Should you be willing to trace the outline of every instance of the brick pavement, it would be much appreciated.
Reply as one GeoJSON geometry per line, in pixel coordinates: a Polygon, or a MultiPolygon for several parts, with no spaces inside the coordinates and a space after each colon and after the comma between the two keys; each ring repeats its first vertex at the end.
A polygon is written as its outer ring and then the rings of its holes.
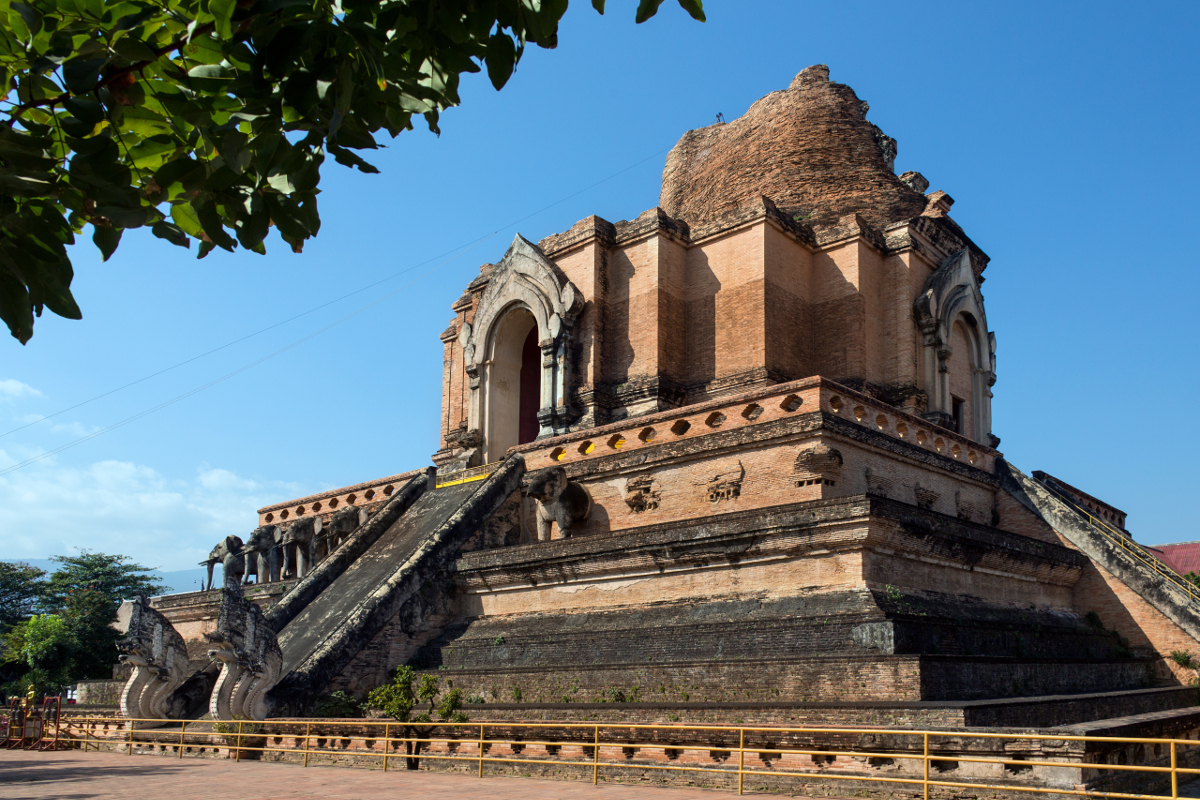
{"type": "Polygon", "coordinates": [[[467,795],[473,800],[643,800],[719,800],[736,797],[735,793],[692,788],[634,786],[500,777],[477,777],[419,771],[354,769],[331,767],[300,767],[295,765],[199,759],[178,760],[162,757],[69,751],[44,753],[0,750],[0,798],[7,800],[104,800],[134,797],[154,800],[375,800],[389,796],[419,796],[421,800],[459,800],[467,795]]]}

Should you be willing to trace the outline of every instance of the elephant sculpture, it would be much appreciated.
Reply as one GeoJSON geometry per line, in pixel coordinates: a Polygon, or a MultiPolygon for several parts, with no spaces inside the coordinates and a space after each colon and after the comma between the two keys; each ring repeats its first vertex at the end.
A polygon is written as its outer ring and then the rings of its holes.
{"type": "Polygon", "coordinates": [[[277,525],[268,524],[255,529],[250,535],[244,546],[245,565],[244,583],[248,583],[251,575],[256,576],[256,584],[280,580],[280,560],[278,548],[282,540],[282,533],[277,525]]]}
{"type": "Polygon", "coordinates": [[[573,535],[586,520],[592,510],[592,499],[584,486],[569,480],[563,467],[555,466],[533,472],[527,480],[525,490],[527,495],[537,500],[536,516],[538,541],[550,541],[551,522],[557,522],[561,537],[567,538],[573,535]]]}
{"type": "Polygon", "coordinates": [[[205,592],[213,587],[214,564],[221,563],[223,570],[223,582],[228,585],[231,574],[236,574],[237,582],[241,581],[245,571],[245,564],[242,556],[243,542],[239,536],[228,536],[213,548],[208,557],[199,564],[207,567],[207,574],[204,588],[205,592]]]}
{"type": "Polygon", "coordinates": [[[316,539],[323,526],[321,518],[317,516],[300,518],[293,522],[285,529],[282,542],[283,562],[281,578],[293,577],[302,578],[310,571],[314,560],[316,539]]]}
{"type": "Polygon", "coordinates": [[[320,560],[341,546],[357,528],[367,521],[369,514],[364,510],[352,505],[348,505],[333,514],[328,527],[322,530],[318,540],[317,559],[320,560]]]}

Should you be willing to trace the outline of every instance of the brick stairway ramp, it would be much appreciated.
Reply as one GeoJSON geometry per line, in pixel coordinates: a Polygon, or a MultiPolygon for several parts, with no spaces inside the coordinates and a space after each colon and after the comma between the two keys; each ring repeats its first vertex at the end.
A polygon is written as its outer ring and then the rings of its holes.
{"type": "MultiPolygon", "coordinates": [[[[425,491],[385,532],[284,625],[278,637],[284,660],[285,675],[273,691],[279,714],[301,707],[324,689],[384,627],[416,596],[419,589],[448,566],[459,549],[478,529],[480,524],[517,489],[525,467],[520,455],[511,457],[487,479],[425,491]]],[[[427,622],[431,612],[417,610],[419,622],[427,622]]]]}
{"type": "Polygon", "coordinates": [[[1002,488],[1028,509],[1038,516],[1097,564],[1101,566],[1193,638],[1200,640],[1200,603],[1187,591],[1182,578],[1175,582],[1150,566],[1158,561],[1130,541],[1128,548],[1115,546],[1110,535],[1078,509],[1041,483],[999,458],[995,468],[1002,479],[1002,488]]]}

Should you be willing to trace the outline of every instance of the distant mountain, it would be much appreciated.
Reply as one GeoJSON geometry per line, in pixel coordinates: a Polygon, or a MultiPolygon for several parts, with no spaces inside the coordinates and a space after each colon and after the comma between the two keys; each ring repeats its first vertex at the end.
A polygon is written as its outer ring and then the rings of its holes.
{"type": "MultiPolygon", "coordinates": [[[[202,566],[191,569],[165,572],[157,570],[151,570],[148,574],[161,578],[167,587],[163,594],[185,593],[200,590],[207,571],[202,566]]],[[[47,559],[20,559],[0,558],[0,561],[23,562],[44,570],[49,574],[55,570],[57,563],[47,559]]],[[[217,570],[217,580],[220,576],[220,570],[217,570]]]]}

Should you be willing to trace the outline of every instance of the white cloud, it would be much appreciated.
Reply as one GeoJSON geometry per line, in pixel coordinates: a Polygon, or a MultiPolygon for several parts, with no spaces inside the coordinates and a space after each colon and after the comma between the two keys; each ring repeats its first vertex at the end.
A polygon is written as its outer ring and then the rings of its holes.
{"type": "Polygon", "coordinates": [[[38,397],[43,396],[41,392],[33,387],[18,380],[14,379],[0,379],[0,399],[9,399],[23,397],[38,397]]]}
{"type": "MultiPolygon", "coordinates": [[[[188,478],[170,478],[147,466],[118,461],[104,461],[80,468],[61,466],[49,460],[0,477],[0,529],[8,533],[0,543],[0,559],[43,558],[77,552],[82,549],[129,556],[147,566],[169,571],[193,568],[221,538],[230,533],[245,536],[257,523],[255,511],[263,505],[303,494],[301,487],[280,482],[259,482],[204,463],[188,478]]],[[[11,460],[0,450],[0,465],[11,460]]]]}

